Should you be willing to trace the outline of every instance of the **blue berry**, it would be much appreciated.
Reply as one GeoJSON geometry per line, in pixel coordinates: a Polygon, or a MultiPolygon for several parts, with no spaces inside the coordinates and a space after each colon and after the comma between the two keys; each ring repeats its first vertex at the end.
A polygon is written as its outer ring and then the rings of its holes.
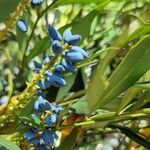
{"type": "Polygon", "coordinates": [[[57,119],[57,115],[56,114],[52,114],[48,116],[47,116],[45,120],[46,124],[51,127],[55,126],[57,119]]]}
{"type": "Polygon", "coordinates": [[[35,60],[33,61],[35,68],[40,68],[41,70],[42,66],[42,65],[36,61],[35,60]]]}
{"type": "Polygon", "coordinates": [[[83,60],[84,59],[83,55],[79,52],[74,51],[70,51],[65,54],[65,55],[71,62],[76,63],[77,63],[83,60]]]}
{"type": "Polygon", "coordinates": [[[36,102],[34,104],[34,108],[39,111],[42,112],[46,110],[50,110],[51,109],[51,105],[48,101],[44,99],[40,96],[36,102]]]}
{"type": "Polygon", "coordinates": [[[61,73],[65,70],[63,66],[61,65],[57,65],[55,68],[55,72],[60,72],[61,73]]]}
{"type": "Polygon", "coordinates": [[[51,72],[47,70],[45,73],[46,78],[47,77],[49,77],[53,74],[51,72]]]}
{"type": "Polygon", "coordinates": [[[52,40],[53,41],[58,40],[56,41],[61,41],[62,40],[62,36],[60,34],[55,28],[54,26],[49,25],[48,30],[49,35],[52,40]]]}
{"type": "Polygon", "coordinates": [[[42,136],[44,143],[50,146],[52,146],[54,143],[54,132],[51,131],[47,129],[43,132],[42,136]]]}
{"type": "Polygon", "coordinates": [[[43,3],[43,0],[32,0],[31,3],[33,5],[39,5],[43,3]]]}
{"type": "Polygon", "coordinates": [[[47,56],[46,56],[43,61],[44,66],[45,65],[49,63],[50,62],[50,58],[47,56]]]}
{"type": "Polygon", "coordinates": [[[77,46],[73,46],[70,50],[70,52],[80,52],[84,58],[87,58],[88,56],[86,52],[84,52],[86,51],[81,48],[77,46]]]}
{"type": "MultiPolygon", "coordinates": [[[[46,82],[50,84],[48,85],[51,85],[57,87],[65,86],[66,85],[66,81],[62,78],[56,75],[52,75],[48,78],[47,78],[46,82]]],[[[46,85],[45,84],[45,86],[46,86],[46,85]]]]}
{"type": "Polygon", "coordinates": [[[77,69],[75,67],[72,63],[72,62],[66,59],[63,59],[61,64],[62,64],[64,68],[68,71],[72,73],[75,73],[77,69]]]}
{"type": "Polygon", "coordinates": [[[47,149],[44,144],[42,144],[38,143],[36,147],[36,150],[46,150],[47,149]]]}
{"type": "Polygon", "coordinates": [[[39,80],[37,84],[38,85],[40,89],[44,89],[45,87],[44,86],[44,82],[41,80],[39,80]]]}
{"type": "Polygon", "coordinates": [[[80,40],[81,40],[81,36],[79,35],[71,35],[73,36],[68,36],[65,40],[65,42],[69,44],[70,45],[77,45],[80,40]]]}
{"type": "Polygon", "coordinates": [[[80,40],[81,40],[81,36],[79,35],[72,35],[71,31],[67,29],[67,30],[64,31],[64,35],[63,35],[65,43],[68,43],[70,45],[77,45],[80,40]]]}
{"type": "Polygon", "coordinates": [[[72,35],[71,31],[68,29],[66,29],[63,34],[64,41],[66,41],[66,39],[72,35]]]}
{"type": "Polygon", "coordinates": [[[37,92],[37,96],[40,96],[44,98],[46,97],[46,95],[42,90],[38,90],[37,92]]]}
{"type": "Polygon", "coordinates": [[[57,105],[52,105],[52,110],[55,111],[56,114],[59,114],[62,109],[63,111],[63,108],[61,106],[57,105]]]}
{"type": "Polygon", "coordinates": [[[52,49],[55,55],[56,54],[60,54],[61,53],[63,49],[62,50],[62,45],[60,41],[56,40],[52,42],[52,49]]]}
{"type": "Polygon", "coordinates": [[[22,32],[24,33],[28,31],[28,27],[26,22],[24,21],[26,20],[21,19],[17,21],[17,25],[22,32]]]}
{"type": "Polygon", "coordinates": [[[25,133],[24,137],[28,140],[30,141],[32,139],[36,137],[36,133],[35,130],[31,129],[25,133]]]}
{"type": "Polygon", "coordinates": [[[61,65],[56,65],[55,67],[54,74],[59,77],[62,78],[63,78],[63,71],[66,69],[61,65]]]}
{"type": "Polygon", "coordinates": [[[9,98],[6,96],[4,96],[0,98],[0,105],[7,105],[9,98]]]}
{"type": "Polygon", "coordinates": [[[37,145],[39,144],[39,139],[37,138],[33,138],[29,140],[32,144],[37,145]]]}

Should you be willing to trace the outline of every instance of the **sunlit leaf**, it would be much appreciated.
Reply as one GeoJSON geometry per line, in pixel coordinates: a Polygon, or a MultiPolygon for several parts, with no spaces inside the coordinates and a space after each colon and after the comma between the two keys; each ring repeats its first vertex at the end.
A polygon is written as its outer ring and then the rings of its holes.
{"type": "MultiPolygon", "coordinates": [[[[90,101],[91,98],[89,94],[89,106],[91,111],[96,110],[96,109],[101,107],[109,102],[113,99],[120,94],[129,87],[133,85],[150,67],[150,61],[149,63],[150,55],[150,48],[149,50],[150,44],[150,40],[149,36],[148,36],[143,39],[137,44],[133,47],[131,48],[129,52],[125,58],[122,62],[113,73],[109,79],[108,79],[103,92],[100,91],[101,88],[101,84],[100,86],[100,88],[98,88],[94,98],[90,101]],[[100,93],[102,93],[102,94],[98,94],[100,93]],[[99,89],[99,93],[98,92],[99,89]]],[[[97,78],[97,82],[98,82],[98,80],[100,85],[101,83],[99,79],[102,77],[97,78]]],[[[99,75],[97,72],[97,76],[99,75]]],[[[95,86],[96,87],[97,87],[96,83],[95,86]]]]}
{"type": "Polygon", "coordinates": [[[5,139],[4,137],[0,136],[0,146],[2,146],[10,150],[21,150],[16,144],[12,142],[5,139]]]}

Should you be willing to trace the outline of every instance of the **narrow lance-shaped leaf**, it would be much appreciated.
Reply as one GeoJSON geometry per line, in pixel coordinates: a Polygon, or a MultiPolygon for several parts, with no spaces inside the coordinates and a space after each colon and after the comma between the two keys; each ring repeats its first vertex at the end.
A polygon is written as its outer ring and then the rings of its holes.
{"type": "Polygon", "coordinates": [[[133,112],[137,110],[144,105],[146,105],[148,107],[150,106],[145,104],[150,103],[150,90],[146,90],[148,91],[144,91],[144,93],[140,95],[139,99],[136,101],[135,105],[131,108],[130,112],[133,112]]]}
{"type": "Polygon", "coordinates": [[[129,88],[125,94],[121,103],[118,107],[117,112],[118,115],[122,109],[130,102],[139,91],[144,90],[149,90],[150,88],[150,83],[144,83],[146,84],[142,83],[144,84],[138,84],[133,86],[129,88]]]}
{"type": "Polygon", "coordinates": [[[12,142],[5,139],[4,137],[0,136],[0,146],[2,146],[10,150],[21,150],[16,144],[12,142]]]}
{"type": "MultiPolygon", "coordinates": [[[[92,103],[94,103],[92,106],[90,101],[89,105],[91,112],[101,107],[109,102],[124,91],[125,90],[131,86],[137,81],[138,81],[141,76],[150,68],[150,37],[148,36],[146,36],[137,44],[130,49],[128,53],[124,59],[110,77],[107,81],[107,86],[105,86],[105,89],[99,97],[92,103]]],[[[97,83],[99,81],[98,77],[97,79],[97,83]]]]}

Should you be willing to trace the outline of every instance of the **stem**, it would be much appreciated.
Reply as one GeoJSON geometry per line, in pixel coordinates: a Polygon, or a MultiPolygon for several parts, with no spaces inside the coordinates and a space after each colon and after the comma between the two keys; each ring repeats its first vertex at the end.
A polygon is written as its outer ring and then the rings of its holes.
{"type": "Polygon", "coordinates": [[[72,100],[79,98],[84,95],[85,95],[86,91],[87,90],[81,90],[77,92],[70,96],[65,98],[65,99],[60,100],[61,102],[59,103],[63,102],[61,103],[72,100]]]}
{"type": "Polygon", "coordinates": [[[89,118],[89,120],[77,123],[74,123],[75,126],[82,126],[84,127],[92,125],[96,123],[100,123],[104,121],[108,121],[108,123],[118,122],[126,120],[131,120],[137,118],[150,117],[150,109],[148,108],[147,108],[136,112],[137,113],[131,113],[115,116],[115,112],[113,112],[102,114],[98,114],[93,116],[89,118]]]}
{"type": "Polygon", "coordinates": [[[79,101],[77,100],[79,99],[73,99],[75,100],[66,101],[68,102],[63,102],[58,105],[63,106],[79,101]]]}
{"type": "Polygon", "coordinates": [[[89,118],[91,119],[95,119],[93,120],[100,119],[104,119],[105,117],[105,119],[114,117],[115,116],[115,112],[110,112],[108,113],[98,114],[91,117],[89,118]]]}
{"type": "Polygon", "coordinates": [[[32,98],[35,94],[37,90],[37,84],[40,78],[41,79],[44,75],[46,70],[52,68],[55,63],[59,56],[60,55],[56,55],[55,57],[51,59],[51,60],[47,65],[43,65],[43,67],[40,73],[36,75],[32,81],[27,87],[25,91],[21,94],[11,99],[8,104],[0,113],[1,117],[0,122],[4,122],[3,123],[11,118],[17,117],[19,116],[21,111],[28,102],[28,100],[32,98]]]}

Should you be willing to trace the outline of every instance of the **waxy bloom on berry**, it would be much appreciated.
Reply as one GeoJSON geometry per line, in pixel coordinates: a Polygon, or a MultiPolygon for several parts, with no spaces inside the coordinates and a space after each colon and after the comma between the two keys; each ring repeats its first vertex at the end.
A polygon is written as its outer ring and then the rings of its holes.
{"type": "Polygon", "coordinates": [[[56,41],[54,40],[61,41],[62,39],[62,37],[60,33],[56,30],[54,26],[49,25],[48,30],[49,35],[52,41],[56,41]]]}
{"type": "Polygon", "coordinates": [[[44,98],[40,96],[37,100],[34,105],[34,108],[39,111],[42,112],[46,110],[50,110],[51,109],[51,105],[47,100],[43,99],[44,98]]]}
{"type": "Polygon", "coordinates": [[[61,63],[66,70],[72,73],[75,73],[77,69],[75,67],[71,61],[67,59],[63,59],[61,63]]]}
{"type": "Polygon", "coordinates": [[[81,36],[79,35],[72,35],[71,31],[67,29],[68,30],[65,30],[63,35],[65,43],[69,44],[70,45],[77,45],[81,39],[81,36]]]}
{"type": "Polygon", "coordinates": [[[17,25],[20,30],[24,33],[28,31],[28,27],[26,22],[24,21],[26,20],[21,19],[17,21],[17,25]]]}
{"type": "Polygon", "coordinates": [[[56,54],[60,54],[62,51],[63,50],[61,42],[57,40],[56,40],[52,42],[52,49],[55,55],[56,54]]]}
{"type": "Polygon", "coordinates": [[[41,5],[43,2],[43,0],[31,0],[31,4],[34,5],[41,5]]]}

